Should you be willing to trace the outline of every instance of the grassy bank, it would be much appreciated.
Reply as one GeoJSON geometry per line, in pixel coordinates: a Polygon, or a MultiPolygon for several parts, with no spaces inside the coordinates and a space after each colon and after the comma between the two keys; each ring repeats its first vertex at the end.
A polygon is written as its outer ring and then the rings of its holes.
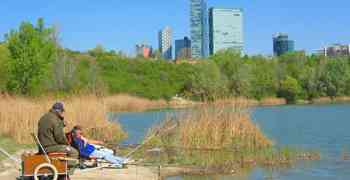
{"type": "Polygon", "coordinates": [[[255,106],[267,106],[282,105],[286,105],[287,103],[287,101],[283,98],[270,97],[264,98],[260,100],[252,99],[248,99],[245,97],[234,97],[232,98],[220,99],[213,102],[212,103],[221,106],[219,105],[224,105],[233,106],[231,105],[238,106],[248,107],[255,106]]]}
{"type": "MultiPolygon", "coordinates": [[[[286,105],[288,104],[287,100],[283,98],[269,97],[261,99],[262,100],[248,99],[243,97],[240,97],[236,98],[231,98],[215,101],[214,104],[233,104],[240,103],[244,102],[247,106],[271,106],[286,105]]],[[[294,105],[308,105],[327,104],[348,103],[350,103],[350,97],[348,96],[341,96],[332,98],[328,97],[322,97],[316,98],[312,100],[298,100],[294,103],[291,104],[294,105]]]]}
{"type": "Polygon", "coordinates": [[[150,109],[154,109],[167,107],[169,105],[167,101],[163,100],[152,100],[144,98],[133,96],[132,96],[125,94],[120,94],[118,95],[108,96],[103,98],[103,99],[107,106],[110,112],[132,111],[144,111],[150,109]]]}
{"type": "MultiPolygon", "coordinates": [[[[33,149],[36,147],[33,145],[27,145],[19,144],[13,141],[13,138],[10,137],[0,136],[0,148],[2,148],[6,151],[11,154],[13,154],[21,150],[26,149],[33,149]]],[[[1,153],[0,154],[0,161],[4,159],[7,159],[8,157],[1,153]]],[[[0,165],[1,167],[1,162],[0,165]]]]}

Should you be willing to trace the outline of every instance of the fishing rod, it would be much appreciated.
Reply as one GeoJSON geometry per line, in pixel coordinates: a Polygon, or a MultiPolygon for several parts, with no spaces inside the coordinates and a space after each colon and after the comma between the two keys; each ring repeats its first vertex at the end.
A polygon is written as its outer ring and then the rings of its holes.
{"type": "MultiPolygon", "coordinates": [[[[146,140],[141,144],[136,147],[130,152],[125,156],[123,156],[127,159],[129,158],[135,153],[142,147],[152,140],[154,138],[160,133],[161,129],[158,130],[154,132],[156,133],[154,133],[146,140]]],[[[81,171],[83,173],[88,172],[99,169],[107,168],[110,166],[106,165],[108,166],[103,166],[89,169],[85,169],[81,171]]],[[[177,125],[176,123],[175,125],[168,129],[164,131],[164,132],[174,129],[177,125]]]]}
{"type": "Polygon", "coordinates": [[[10,159],[17,163],[21,163],[22,162],[18,159],[10,155],[7,151],[2,148],[0,148],[0,152],[10,159]]]}
{"type": "Polygon", "coordinates": [[[0,152],[11,160],[15,162],[15,164],[16,168],[20,168],[21,161],[18,159],[9,154],[7,151],[0,147],[0,152]]]}
{"type": "MultiPolygon", "coordinates": [[[[133,150],[126,155],[125,158],[129,158],[141,148],[149,142],[154,138],[158,136],[161,130],[160,128],[159,130],[158,130],[150,136],[141,144],[134,148],[134,150],[133,150]]],[[[176,126],[177,128],[177,124],[173,125],[175,126],[170,127],[170,128],[165,130],[164,132],[174,129],[176,126]]]]}

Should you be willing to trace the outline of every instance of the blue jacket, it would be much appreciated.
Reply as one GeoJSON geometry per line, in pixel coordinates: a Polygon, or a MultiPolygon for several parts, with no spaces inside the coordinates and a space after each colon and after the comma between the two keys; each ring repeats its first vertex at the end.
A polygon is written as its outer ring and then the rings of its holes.
{"type": "Polygon", "coordinates": [[[73,138],[73,142],[76,147],[78,148],[80,156],[85,158],[89,158],[91,154],[95,151],[95,147],[92,145],[87,143],[85,146],[85,143],[82,139],[78,138],[73,138]]]}

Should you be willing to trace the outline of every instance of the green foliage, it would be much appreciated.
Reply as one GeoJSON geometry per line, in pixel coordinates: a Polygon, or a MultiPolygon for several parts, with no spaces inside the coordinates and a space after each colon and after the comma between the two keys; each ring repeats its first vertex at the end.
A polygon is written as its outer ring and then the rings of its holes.
{"type": "Polygon", "coordinates": [[[6,63],[8,62],[9,58],[9,52],[5,44],[0,44],[0,92],[4,91],[6,87],[6,80],[7,76],[6,69],[6,63]]]}
{"type": "Polygon", "coordinates": [[[105,54],[105,50],[103,46],[101,45],[97,45],[96,47],[88,51],[89,55],[91,55],[93,57],[99,57],[104,55],[105,54]]]}
{"type": "Polygon", "coordinates": [[[130,60],[123,57],[116,56],[110,59],[98,59],[98,63],[101,71],[102,79],[108,87],[110,93],[127,93],[139,96],[141,96],[153,99],[158,99],[162,98],[169,99],[179,93],[184,86],[188,67],[186,66],[171,64],[165,61],[152,61],[140,59],[130,60]]]}
{"type": "Polygon", "coordinates": [[[324,83],[326,91],[327,96],[333,97],[338,96],[342,96],[348,93],[349,88],[348,90],[349,85],[348,83],[350,79],[350,71],[348,63],[348,61],[342,60],[333,60],[328,62],[325,68],[325,72],[321,78],[321,81],[324,83]]]}
{"type": "Polygon", "coordinates": [[[68,49],[63,49],[57,42],[57,35],[54,28],[46,28],[43,19],[39,19],[36,25],[23,21],[18,30],[13,30],[5,36],[6,41],[0,45],[0,91],[6,90],[10,93],[17,93],[27,95],[36,95],[46,93],[71,94],[80,93],[109,94],[124,93],[154,99],[170,99],[177,95],[197,100],[212,100],[216,98],[235,97],[241,96],[260,100],[267,97],[282,97],[287,99],[289,103],[293,103],[298,99],[312,100],[319,97],[329,96],[333,98],[339,96],[350,96],[350,58],[346,57],[336,58],[328,58],[317,56],[308,56],[300,52],[288,53],[282,56],[274,58],[259,56],[243,56],[232,50],[221,51],[206,60],[199,60],[195,63],[181,63],[177,64],[163,60],[156,56],[152,59],[145,59],[141,57],[131,58],[115,51],[108,51],[102,45],[98,45],[94,48],[86,52],[73,51],[68,49]]]}
{"type": "Polygon", "coordinates": [[[10,54],[10,59],[7,64],[7,89],[12,92],[28,95],[38,93],[42,90],[44,81],[49,73],[50,66],[54,59],[55,49],[55,45],[52,34],[54,29],[44,27],[43,19],[39,19],[37,25],[35,26],[28,22],[23,22],[20,26],[18,30],[12,30],[6,37],[6,41],[10,54]]]}
{"type": "Polygon", "coordinates": [[[295,103],[299,94],[301,89],[298,82],[295,78],[288,76],[287,75],[286,79],[281,82],[279,93],[279,96],[282,97],[286,99],[288,103],[295,103]]]}
{"type": "Polygon", "coordinates": [[[218,97],[222,97],[226,92],[226,85],[225,81],[221,75],[220,70],[214,62],[204,62],[206,63],[201,63],[194,67],[194,71],[191,73],[187,82],[185,85],[185,92],[188,96],[193,97],[197,97],[201,100],[213,100],[218,97]]]}
{"type": "Polygon", "coordinates": [[[277,82],[276,63],[273,61],[267,61],[262,57],[253,57],[250,63],[251,69],[251,78],[250,85],[253,86],[248,89],[250,89],[249,96],[251,97],[259,100],[265,97],[274,97],[276,94],[277,89],[278,85],[277,82]]]}
{"type": "Polygon", "coordinates": [[[249,64],[234,51],[228,50],[226,50],[218,53],[211,57],[212,60],[218,64],[222,73],[227,79],[227,85],[230,97],[231,96],[249,96],[250,81],[251,79],[250,68],[249,64]]]}

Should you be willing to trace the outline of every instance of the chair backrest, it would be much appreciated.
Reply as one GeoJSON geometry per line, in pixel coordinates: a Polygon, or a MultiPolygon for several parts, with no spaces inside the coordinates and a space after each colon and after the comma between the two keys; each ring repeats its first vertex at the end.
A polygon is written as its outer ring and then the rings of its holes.
{"type": "Polygon", "coordinates": [[[71,145],[73,144],[73,137],[72,132],[69,132],[65,134],[68,144],[71,145]]]}
{"type": "Polygon", "coordinates": [[[51,163],[51,161],[46,151],[40,142],[39,138],[33,133],[31,133],[32,137],[33,137],[34,141],[38,147],[39,148],[39,152],[44,154],[45,158],[50,165],[51,163]]]}

